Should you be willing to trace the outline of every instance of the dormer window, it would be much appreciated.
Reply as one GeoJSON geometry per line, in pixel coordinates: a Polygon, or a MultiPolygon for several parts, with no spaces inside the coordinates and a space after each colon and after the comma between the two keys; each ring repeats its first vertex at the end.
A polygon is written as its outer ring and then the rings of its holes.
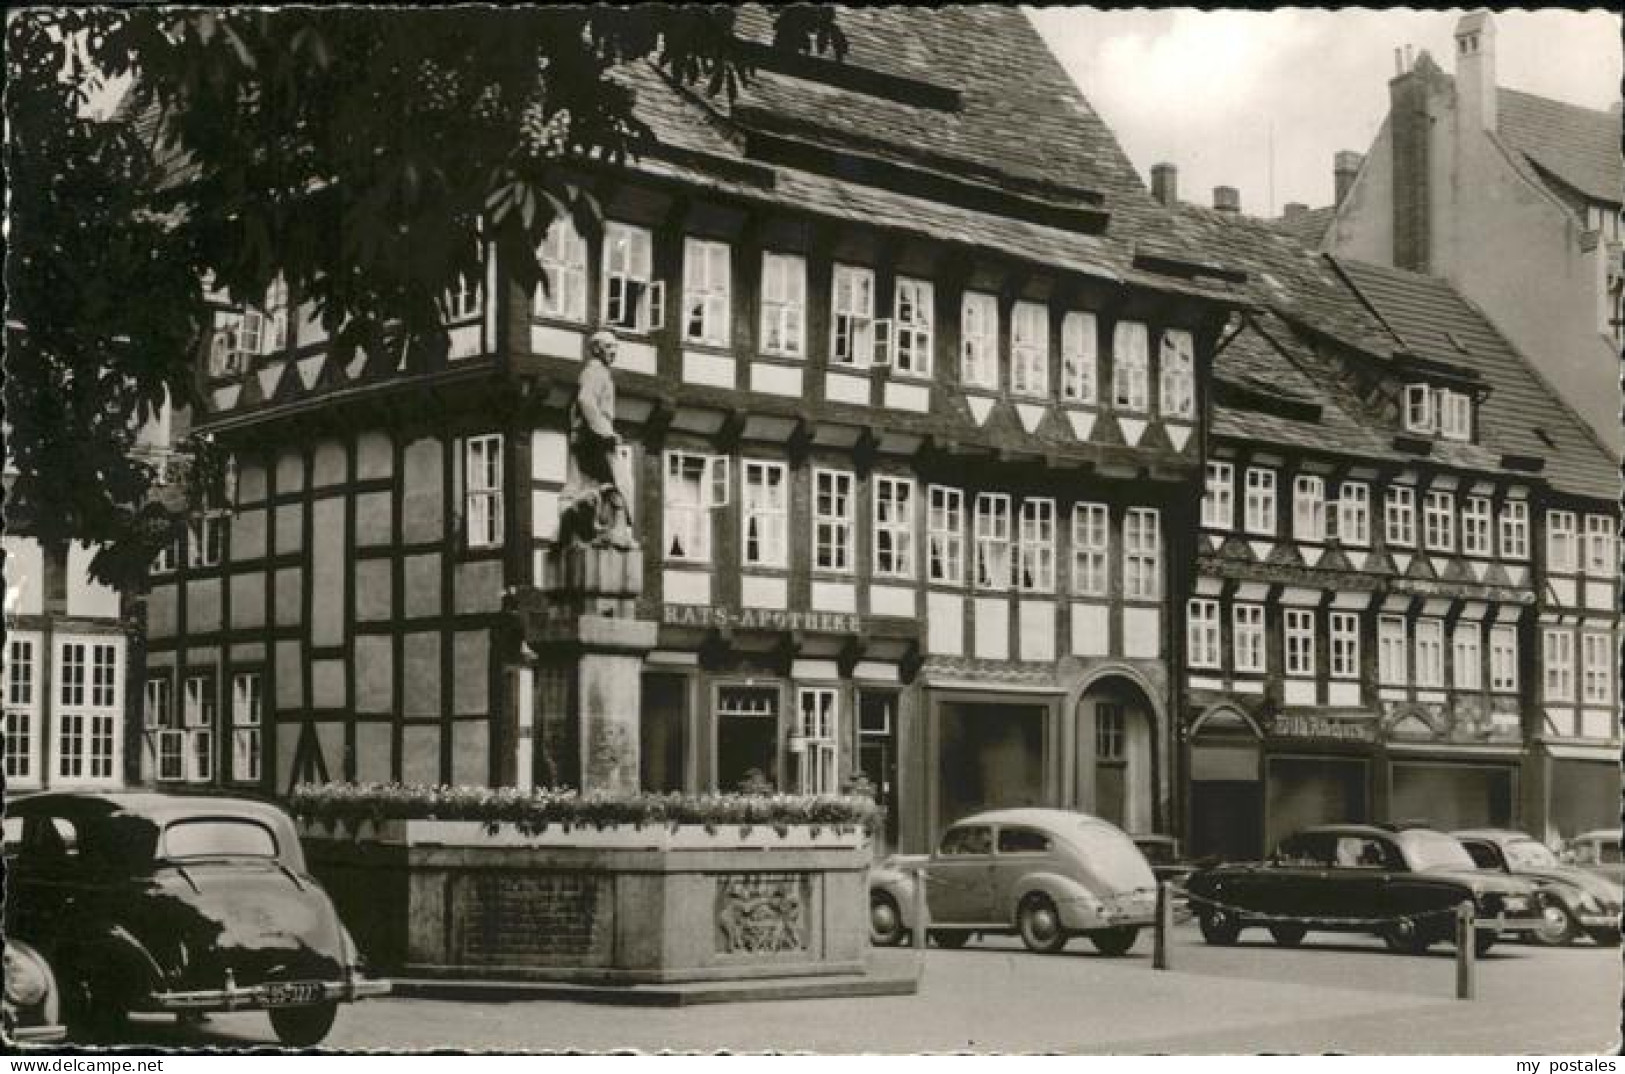
{"type": "Polygon", "coordinates": [[[1406,385],[1404,411],[1405,428],[1408,432],[1429,435],[1436,434],[1450,440],[1469,441],[1472,434],[1472,398],[1464,393],[1420,383],[1406,385]]]}
{"type": "Polygon", "coordinates": [[[1439,432],[1443,437],[1453,440],[1466,441],[1471,440],[1472,414],[1471,398],[1467,394],[1446,390],[1440,390],[1436,392],[1439,415],[1439,432]]]}
{"type": "Polygon", "coordinates": [[[1435,414],[1431,386],[1424,384],[1411,384],[1406,387],[1405,396],[1405,426],[1407,431],[1415,433],[1432,434],[1435,430],[1435,414]]]}
{"type": "Polygon", "coordinates": [[[270,285],[259,303],[233,311],[216,312],[209,359],[209,375],[226,376],[245,372],[255,357],[278,354],[286,345],[288,293],[285,282],[279,276],[270,285]]]}

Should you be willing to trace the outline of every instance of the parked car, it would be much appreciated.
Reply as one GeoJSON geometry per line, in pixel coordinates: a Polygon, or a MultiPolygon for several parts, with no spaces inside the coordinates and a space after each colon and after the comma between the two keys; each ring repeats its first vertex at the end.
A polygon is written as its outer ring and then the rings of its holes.
{"type": "Polygon", "coordinates": [[[1152,868],[1153,873],[1159,883],[1168,882],[1171,886],[1170,897],[1174,904],[1174,920],[1179,923],[1187,922],[1191,917],[1184,889],[1185,881],[1198,866],[1182,857],[1178,840],[1171,836],[1159,834],[1142,834],[1132,836],[1133,841],[1152,868]]]}
{"type": "Polygon", "coordinates": [[[1620,942],[1620,914],[1625,895],[1620,885],[1602,876],[1559,861],[1549,848],[1524,832],[1499,829],[1476,829],[1453,832],[1480,868],[1526,878],[1534,882],[1547,897],[1544,912],[1547,926],[1530,936],[1542,944],[1559,945],[1569,943],[1583,933],[1602,946],[1617,946],[1620,942]]]}
{"type": "Polygon", "coordinates": [[[65,1034],[59,1015],[60,994],[55,976],[48,962],[31,946],[15,938],[7,937],[3,953],[4,998],[0,1008],[0,1019],[3,1023],[5,1037],[16,1043],[45,1043],[61,1040],[65,1034]]]}
{"type": "Polygon", "coordinates": [[[152,793],[46,793],[13,802],[6,818],[7,930],[48,959],[63,989],[63,1014],[72,1038],[118,1041],[130,1011],[194,1013],[266,1009],[278,1039],[289,1046],[312,1046],[327,1036],[340,1003],[388,992],[388,982],[366,978],[358,951],[326,894],[308,872],[290,817],[270,803],[235,797],[189,797],[152,793]]]}
{"type": "Polygon", "coordinates": [[[1621,884],[1625,884],[1625,864],[1621,855],[1621,832],[1617,829],[1598,829],[1577,835],[1566,843],[1561,854],[1561,860],[1621,884]]]}
{"type": "Polygon", "coordinates": [[[1396,831],[1374,826],[1345,824],[1311,827],[1284,840],[1270,862],[1220,865],[1193,873],[1186,883],[1202,934],[1209,944],[1233,944],[1245,927],[1264,926],[1280,946],[1298,946],[1308,931],[1368,932],[1378,935],[1395,951],[1422,953],[1435,942],[1454,939],[1456,906],[1471,898],[1480,927],[1475,931],[1475,948],[1480,954],[1490,949],[1500,933],[1531,932],[1541,928],[1544,899],[1529,880],[1479,871],[1461,843],[1443,833],[1413,826],[1396,831]]]}
{"type": "Polygon", "coordinates": [[[914,901],[913,866],[924,868],[929,934],[943,947],[961,947],[974,934],[1016,934],[1031,951],[1047,953],[1059,952],[1073,935],[1084,934],[1103,955],[1123,955],[1135,944],[1140,928],[1154,922],[1156,878],[1142,854],[1122,831],[1104,820],[1081,813],[1056,809],[1024,808],[980,813],[960,820],[946,830],[930,856],[893,856],[871,873],[871,935],[876,944],[899,944],[911,929],[914,901]]]}

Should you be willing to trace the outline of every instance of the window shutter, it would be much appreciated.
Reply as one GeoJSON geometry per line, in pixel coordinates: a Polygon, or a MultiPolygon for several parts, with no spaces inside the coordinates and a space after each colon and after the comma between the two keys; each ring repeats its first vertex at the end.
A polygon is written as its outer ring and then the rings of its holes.
{"type": "Polygon", "coordinates": [[[723,455],[711,456],[708,462],[709,491],[706,506],[710,508],[728,507],[730,483],[729,457],[723,455]]]}
{"type": "Polygon", "coordinates": [[[665,282],[661,280],[656,280],[649,283],[645,298],[647,305],[646,317],[647,331],[654,332],[664,330],[665,302],[665,282]]]}
{"type": "Polygon", "coordinates": [[[889,367],[892,363],[894,347],[893,322],[887,318],[873,320],[873,341],[874,351],[872,365],[879,367],[889,367]]]}

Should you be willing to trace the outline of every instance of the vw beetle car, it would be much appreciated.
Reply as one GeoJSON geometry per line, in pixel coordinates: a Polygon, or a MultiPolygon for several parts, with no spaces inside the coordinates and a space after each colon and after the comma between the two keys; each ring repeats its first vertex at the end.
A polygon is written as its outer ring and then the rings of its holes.
{"type": "Polygon", "coordinates": [[[1308,931],[1368,932],[1380,936],[1393,951],[1421,954],[1436,942],[1454,939],[1456,906],[1470,898],[1480,925],[1475,932],[1475,948],[1480,955],[1490,949],[1500,933],[1534,932],[1543,926],[1543,898],[1529,880],[1479,871],[1463,846],[1445,833],[1411,826],[1397,831],[1374,826],[1345,824],[1311,827],[1285,839],[1269,863],[1219,865],[1193,873],[1186,884],[1204,939],[1211,944],[1232,945],[1246,926],[1265,926],[1279,946],[1297,946],[1308,931]]]}
{"type": "Polygon", "coordinates": [[[189,1013],[266,1009],[278,1039],[288,1046],[310,1047],[327,1036],[339,1004],[387,992],[389,983],[365,978],[359,953],[327,896],[307,872],[295,830],[288,816],[272,804],[233,797],[185,797],[151,793],[45,793],[8,806],[6,929],[48,958],[63,989],[63,1011],[71,1037],[117,1041],[130,1011],[189,1013]]]}
{"type": "Polygon", "coordinates": [[[6,1038],[17,1043],[43,1043],[61,1040],[66,1033],[59,1019],[60,995],[54,973],[44,958],[29,945],[14,938],[7,938],[3,952],[4,974],[4,999],[0,1011],[6,1038]]]}
{"type": "Polygon", "coordinates": [[[1621,846],[1621,832],[1617,829],[1598,829],[1577,835],[1566,843],[1562,851],[1561,860],[1621,884],[1625,884],[1625,865],[1622,861],[1621,846]]]}
{"type": "Polygon", "coordinates": [[[1548,847],[1523,832],[1499,829],[1478,829],[1453,832],[1480,868],[1532,880],[1546,896],[1544,909],[1545,927],[1533,933],[1532,938],[1547,945],[1568,944],[1583,933],[1602,946],[1617,946],[1620,942],[1620,912],[1625,896],[1620,885],[1602,876],[1560,862],[1548,847]]]}
{"type": "Polygon", "coordinates": [[[915,866],[924,869],[929,934],[943,947],[960,947],[975,933],[1015,933],[1031,951],[1046,953],[1061,951],[1072,935],[1083,934],[1105,955],[1120,955],[1132,948],[1141,927],[1154,921],[1156,880],[1145,858],[1126,835],[1106,821],[1082,813],[1053,809],[1027,808],[979,813],[956,822],[944,832],[936,850],[928,856],[893,856],[871,874],[871,937],[878,944],[899,944],[912,927],[915,866]]]}

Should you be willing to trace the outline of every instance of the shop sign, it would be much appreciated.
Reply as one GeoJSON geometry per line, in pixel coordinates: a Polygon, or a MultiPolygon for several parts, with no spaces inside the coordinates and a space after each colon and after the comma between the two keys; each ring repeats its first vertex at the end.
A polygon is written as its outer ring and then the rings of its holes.
{"type": "Polygon", "coordinates": [[[1332,739],[1336,740],[1367,743],[1375,741],[1374,721],[1368,718],[1356,718],[1301,714],[1278,714],[1272,719],[1271,729],[1276,736],[1298,738],[1332,739]]]}
{"type": "Polygon", "coordinates": [[[862,617],[855,614],[815,611],[747,608],[739,609],[706,605],[668,604],[663,605],[662,623],[667,625],[750,630],[785,631],[855,635],[862,632],[862,617]]]}

